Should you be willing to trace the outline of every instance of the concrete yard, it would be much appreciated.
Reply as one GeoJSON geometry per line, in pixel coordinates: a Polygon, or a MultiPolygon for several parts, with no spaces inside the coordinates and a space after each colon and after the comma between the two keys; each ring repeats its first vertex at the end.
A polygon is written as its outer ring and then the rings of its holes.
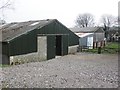
{"type": "Polygon", "coordinates": [[[16,65],[8,67],[4,67],[0,72],[0,86],[1,84],[2,82],[2,86],[0,88],[4,87],[2,88],[117,88],[118,86],[118,55],[116,54],[104,54],[106,55],[100,54],[96,54],[82,53],[78,53],[74,55],[68,55],[61,57],[55,58],[57,59],[52,59],[47,61],[39,62],[28,63],[19,65],[16,65]]]}

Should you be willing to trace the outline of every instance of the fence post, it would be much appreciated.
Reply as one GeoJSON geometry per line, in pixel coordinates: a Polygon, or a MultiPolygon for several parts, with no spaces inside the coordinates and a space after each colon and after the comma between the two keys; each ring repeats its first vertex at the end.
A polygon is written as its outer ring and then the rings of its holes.
{"type": "Polygon", "coordinates": [[[98,42],[96,42],[96,48],[98,48],[98,42]]]}
{"type": "Polygon", "coordinates": [[[101,47],[98,47],[98,54],[101,54],[101,47]]]}
{"type": "Polygon", "coordinates": [[[95,42],[93,42],[93,50],[95,47],[95,42]]]}

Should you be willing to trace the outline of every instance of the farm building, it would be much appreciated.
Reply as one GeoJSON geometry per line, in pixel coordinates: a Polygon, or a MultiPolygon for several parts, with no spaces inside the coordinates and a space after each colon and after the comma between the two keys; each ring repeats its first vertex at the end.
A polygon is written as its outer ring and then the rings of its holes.
{"type": "Polygon", "coordinates": [[[79,42],[80,46],[84,47],[85,48],[93,49],[93,33],[77,33],[75,34],[79,36],[79,42]]]}
{"type": "Polygon", "coordinates": [[[1,28],[2,34],[2,40],[0,43],[0,47],[2,44],[2,64],[13,64],[13,62],[17,62],[21,63],[26,62],[31,62],[51,59],[56,57],[54,56],[58,55],[61,56],[66,55],[69,53],[70,53],[72,47],[78,45],[79,43],[79,37],[70,30],[57,20],[55,19],[49,19],[45,20],[41,20],[22,22],[17,22],[3,25],[1,28]]]}
{"type": "Polygon", "coordinates": [[[83,47],[83,48],[87,48],[91,49],[103,46],[105,45],[104,30],[102,28],[98,27],[88,27],[84,28],[71,28],[70,30],[74,32],[78,37],[79,35],[79,45],[83,47]]]}

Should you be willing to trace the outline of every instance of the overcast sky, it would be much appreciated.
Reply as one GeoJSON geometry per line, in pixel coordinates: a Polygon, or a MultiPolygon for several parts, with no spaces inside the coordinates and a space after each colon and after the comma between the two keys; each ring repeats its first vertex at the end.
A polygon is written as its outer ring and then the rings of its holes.
{"type": "Polygon", "coordinates": [[[118,15],[118,1],[120,0],[14,0],[14,6],[15,10],[8,10],[4,11],[5,17],[4,17],[7,22],[13,22],[24,21],[33,20],[50,19],[57,19],[62,23],[68,27],[73,27],[75,24],[76,17],[80,14],[86,13],[90,13],[95,16],[96,21],[98,21],[100,19],[101,15],[106,14],[110,14],[116,16],[118,15]]]}

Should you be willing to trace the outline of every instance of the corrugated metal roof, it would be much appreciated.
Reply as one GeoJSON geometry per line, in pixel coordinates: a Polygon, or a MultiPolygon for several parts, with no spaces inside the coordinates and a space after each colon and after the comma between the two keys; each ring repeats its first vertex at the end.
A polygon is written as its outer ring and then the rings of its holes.
{"type": "Polygon", "coordinates": [[[88,27],[80,28],[74,27],[76,28],[70,28],[70,30],[76,33],[76,32],[87,33],[92,33],[98,30],[102,30],[103,32],[103,29],[99,27],[88,27]]]}
{"type": "Polygon", "coordinates": [[[40,28],[50,23],[56,19],[48,19],[46,20],[38,20],[32,21],[20,22],[16,22],[2,25],[0,28],[0,31],[2,31],[2,41],[5,42],[3,41],[8,41],[23,34],[28,32],[37,28],[40,28]]]}
{"type": "Polygon", "coordinates": [[[84,37],[94,34],[92,33],[75,33],[77,36],[81,38],[84,37]]]}

